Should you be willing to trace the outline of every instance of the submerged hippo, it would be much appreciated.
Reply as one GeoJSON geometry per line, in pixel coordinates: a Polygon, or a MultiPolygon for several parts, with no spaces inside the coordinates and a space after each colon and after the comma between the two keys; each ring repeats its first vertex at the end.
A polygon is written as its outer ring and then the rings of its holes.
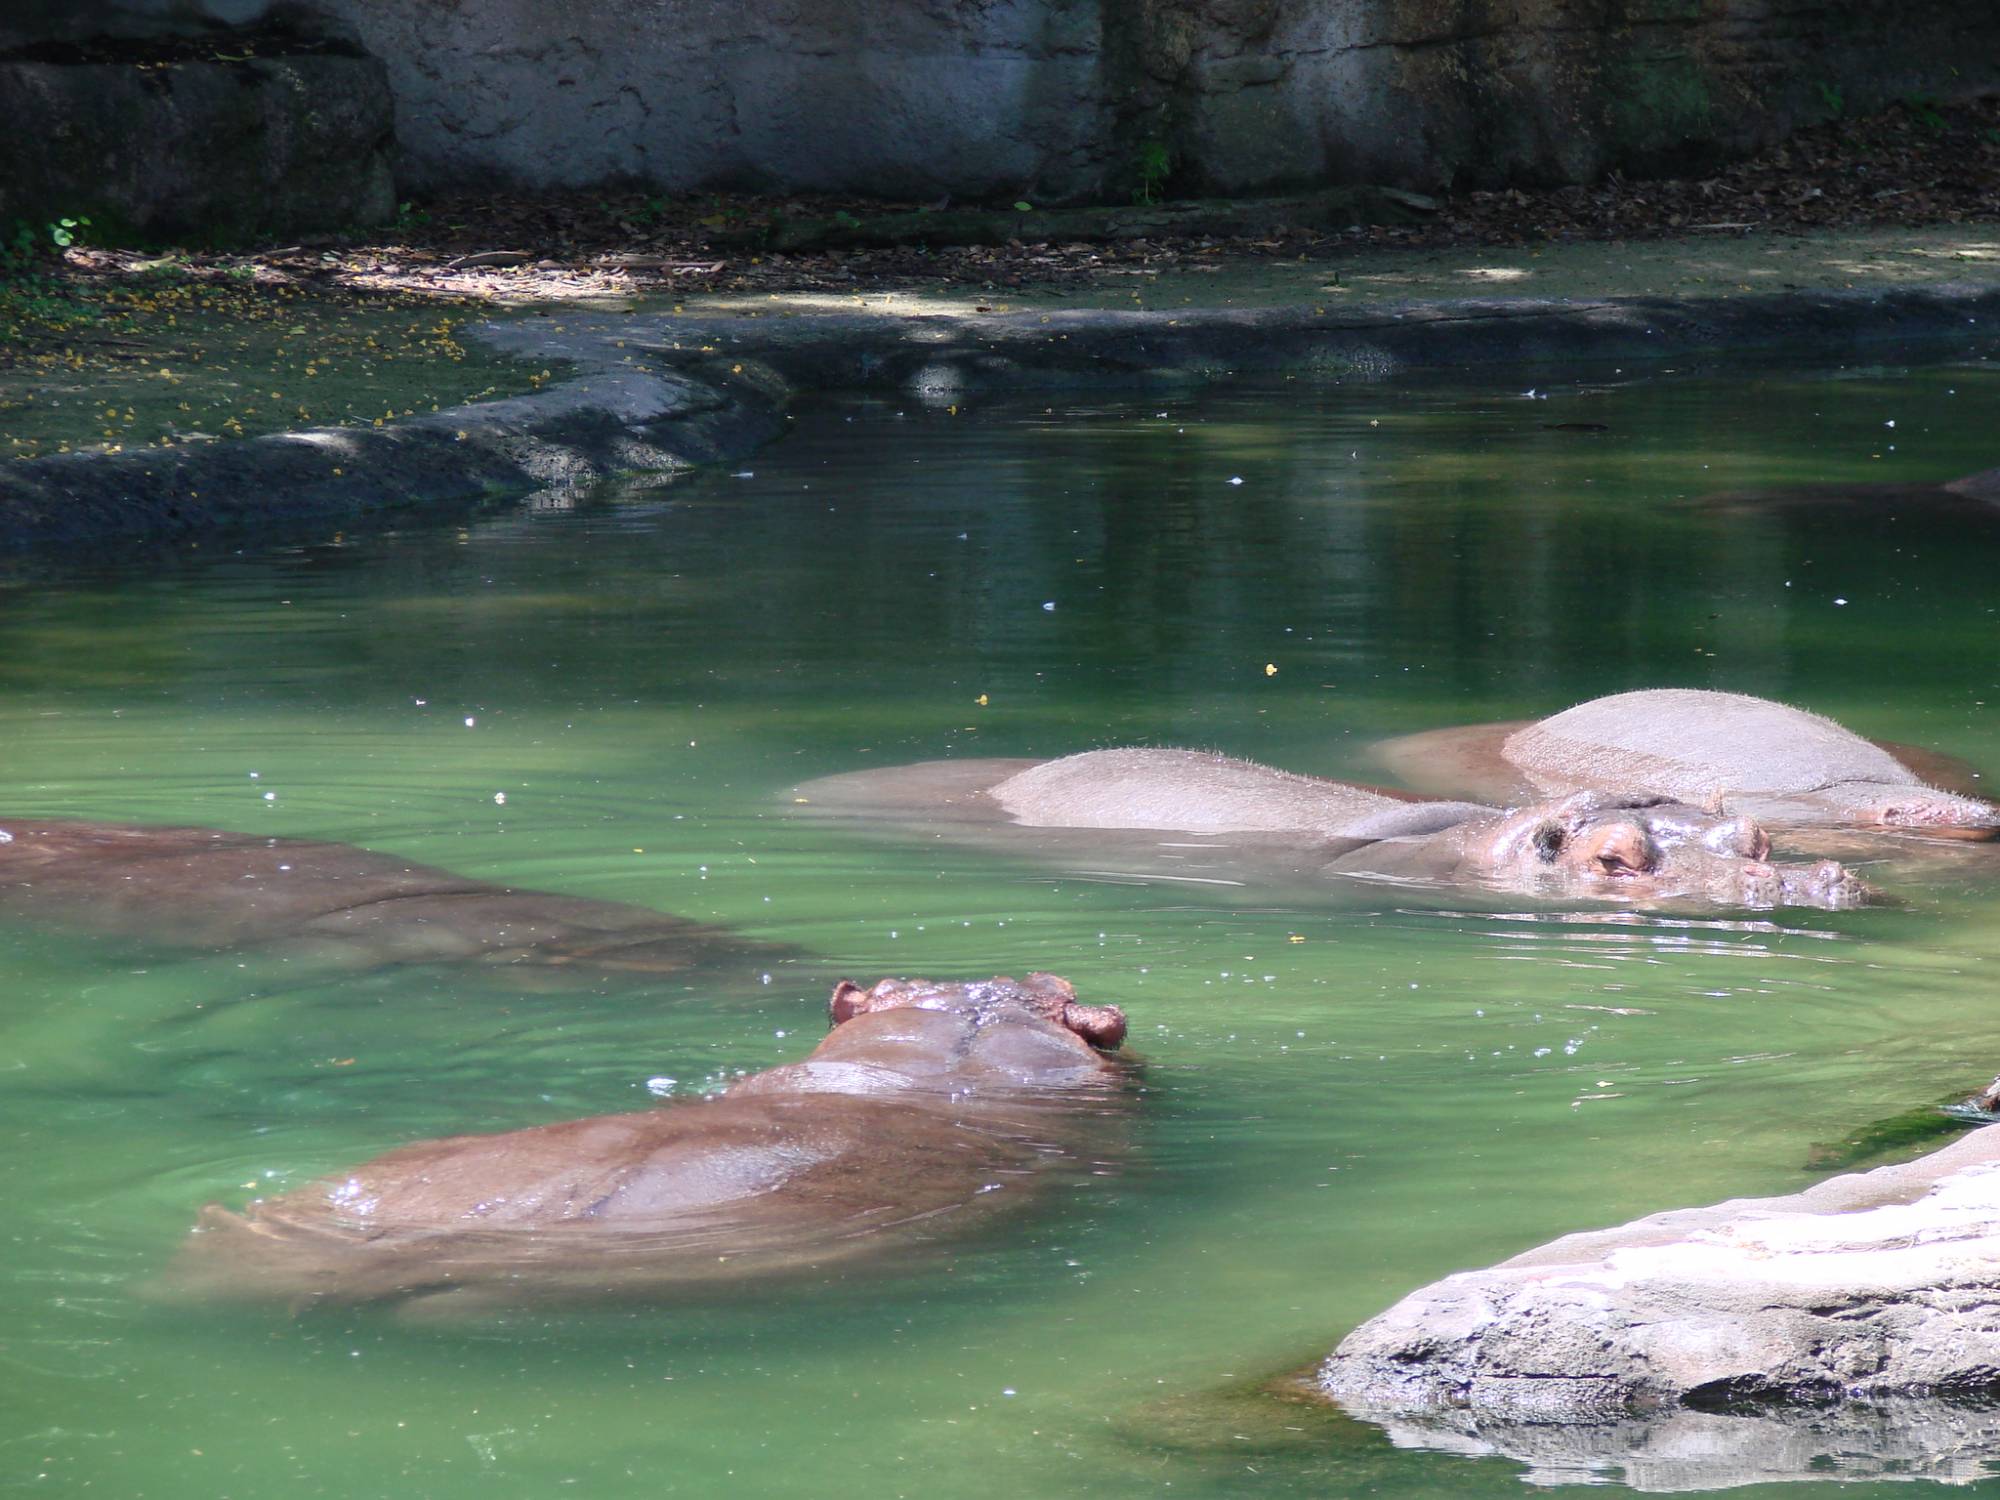
{"type": "Polygon", "coordinates": [[[832,1030],[808,1058],[746,1077],[715,1097],[498,1134],[458,1136],[406,1146],[304,1189],[253,1202],[241,1215],[210,1204],[157,1292],[170,1296],[348,1302],[421,1299],[425,1309],[476,1308],[524,1301],[657,1294],[677,1287],[819,1271],[866,1258],[896,1266],[883,1237],[934,1238],[1020,1204],[1041,1168],[1086,1165],[1122,1110],[1124,1068],[1106,1055],[1124,1039],[1125,1017],[1116,1007],[1079,1005],[1068,981],[1041,973],[967,983],[887,979],[866,990],[844,980],[831,993],[832,1030]]]}
{"type": "Polygon", "coordinates": [[[931,763],[827,778],[799,787],[794,800],[811,809],[924,825],[947,836],[982,825],[1073,831],[1172,831],[1247,849],[1283,848],[1294,867],[1319,873],[1440,883],[1469,883],[1560,898],[1600,898],[1644,903],[1687,901],[1758,907],[1792,904],[1846,908],[1864,899],[1864,886],[1836,862],[1773,866],[1766,833],[1748,817],[1721,817],[1668,799],[1584,792],[1506,812],[1483,805],[1429,799],[1280,770],[1207,752],[1166,749],[1103,749],[1044,762],[998,760],[931,763]]]}
{"type": "Polygon", "coordinates": [[[1651,689],[1598,698],[1534,723],[1500,723],[1434,731],[1388,742],[1378,753],[1409,784],[1428,792],[1506,800],[1587,790],[1668,797],[1730,813],[1744,813],[1776,826],[1841,825],[1987,837],[2000,823],[2000,811],[1992,803],[1926,783],[1955,769],[1941,758],[1865,740],[1827,718],[1755,697],[1707,690],[1651,689]]]}
{"type": "Polygon", "coordinates": [[[493,885],[352,846],[182,827],[155,827],[76,821],[0,821],[0,916],[185,949],[274,948],[338,966],[464,960],[487,964],[564,965],[659,974],[752,957],[774,958],[784,952],[707,925],[640,907],[493,885]]]}

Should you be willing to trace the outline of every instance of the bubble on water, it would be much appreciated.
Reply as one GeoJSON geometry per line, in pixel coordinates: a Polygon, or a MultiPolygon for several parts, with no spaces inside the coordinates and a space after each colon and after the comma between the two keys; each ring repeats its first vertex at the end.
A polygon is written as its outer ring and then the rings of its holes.
{"type": "Polygon", "coordinates": [[[1055,601],[1046,601],[1041,605],[1041,609],[1045,612],[1054,612],[1056,608],[1055,601]]]}
{"type": "Polygon", "coordinates": [[[492,800],[499,805],[504,805],[508,799],[504,792],[494,792],[492,800]]]}
{"type": "Polygon", "coordinates": [[[673,1092],[677,1084],[677,1080],[672,1077],[662,1075],[649,1078],[645,1081],[645,1086],[649,1093],[662,1097],[669,1095],[673,1092]]]}
{"type": "Polygon", "coordinates": [[[277,796],[276,791],[267,791],[262,794],[263,800],[270,801],[275,801],[277,796]]]}
{"type": "Polygon", "coordinates": [[[463,721],[465,727],[470,728],[475,727],[476,721],[475,717],[471,716],[466,716],[463,721]]]}

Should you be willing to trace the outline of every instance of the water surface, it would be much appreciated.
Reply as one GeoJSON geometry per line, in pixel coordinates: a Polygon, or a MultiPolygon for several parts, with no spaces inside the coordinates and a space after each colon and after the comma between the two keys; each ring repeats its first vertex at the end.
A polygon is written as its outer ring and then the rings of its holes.
{"type": "Polygon", "coordinates": [[[1999,517],[1894,495],[1857,506],[1796,502],[1814,487],[1921,485],[1990,466],[2000,375],[1974,363],[1803,376],[1634,373],[1475,387],[1279,385],[1255,391],[1021,399],[953,410],[870,398],[825,402],[743,471],[304,546],[11,569],[0,586],[0,810],[342,839],[494,880],[658,907],[796,947],[809,957],[702,987],[621,980],[546,994],[448,967],[328,975],[257,952],[185,955],[126,941],[0,928],[0,1171],[12,1206],[0,1297],[0,1483],[108,1495],[769,1496],[1517,1494],[1515,1463],[1395,1449],[1375,1431],[1259,1394],[1410,1288],[1572,1230],[1676,1205],[1803,1187],[1814,1146],[1986,1079],[2000,1065],[1993,871],[1974,857],[1901,881],[1893,908],[1649,919],[1382,888],[1201,887],[1078,877],[909,834],[874,837],[799,815],[790,788],[837,770],[957,755],[1053,755],[1114,742],[1211,746],[1307,772],[1380,778],[1367,746],[1387,733],[1551,711],[1590,695],[1648,685],[1716,686],[1797,701],[1861,729],[2000,768],[1999,517]],[[413,1139],[648,1105],[650,1078],[688,1094],[809,1050],[837,976],[1016,974],[1042,967],[1128,1009],[1146,1083],[1130,1162],[948,1258],[715,1304],[541,1314],[468,1327],[409,1327],[378,1311],[174,1310],[135,1296],[207,1200],[235,1204],[413,1139]]]}

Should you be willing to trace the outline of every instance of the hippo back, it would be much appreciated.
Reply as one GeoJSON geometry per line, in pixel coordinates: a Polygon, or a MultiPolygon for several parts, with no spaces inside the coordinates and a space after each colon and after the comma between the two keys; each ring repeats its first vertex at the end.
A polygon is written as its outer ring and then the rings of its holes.
{"type": "Polygon", "coordinates": [[[990,796],[1017,824],[1040,827],[1179,830],[1204,833],[1273,832],[1340,836],[1357,822],[1404,805],[1401,798],[1351,784],[1286,772],[1211,752],[1178,749],[1118,748],[1085,752],[1042,763],[993,785],[990,796]]]}
{"type": "Polygon", "coordinates": [[[1548,792],[1583,786],[1617,786],[1701,803],[1728,792],[1804,793],[1844,783],[1918,786],[1916,775],[1886,752],[1824,717],[1745,695],[1704,690],[1660,689],[1630,692],[1593,700],[1513,732],[1504,743],[1504,757],[1548,792]]]}

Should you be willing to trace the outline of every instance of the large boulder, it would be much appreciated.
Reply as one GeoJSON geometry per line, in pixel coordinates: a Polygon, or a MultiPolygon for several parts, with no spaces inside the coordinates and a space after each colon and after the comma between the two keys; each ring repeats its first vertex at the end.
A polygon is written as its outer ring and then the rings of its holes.
{"type": "Polygon", "coordinates": [[[0,59],[0,225],[25,222],[36,231],[61,218],[89,217],[100,234],[215,242],[381,223],[393,215],[396,197],[390,171],[393,113],[387,74],[380,60],[322,42],[287,51],[261,39],[244,45],[218,32],[211,39],[29,47],[0,59]]]}
{"type": "Polygon", "coordinates": [[[1486,1270],[1458,1274],[1416,1292],[1349,1335],[1318,1373],[1319,1390],[1359,1416],[1395,1420],[1445,1417],[1463,1433],[1485,1424],[1615,1424],[1656,1414],[1727,1411],[1927,1395],[1985,1394],[2000,1388],[2000,1126],[1988,1126],[1916,1162],[1828,1180],[1797,1194],[1656,1214],[1610,1230],[1571,1235],[1486,1270]]]}

